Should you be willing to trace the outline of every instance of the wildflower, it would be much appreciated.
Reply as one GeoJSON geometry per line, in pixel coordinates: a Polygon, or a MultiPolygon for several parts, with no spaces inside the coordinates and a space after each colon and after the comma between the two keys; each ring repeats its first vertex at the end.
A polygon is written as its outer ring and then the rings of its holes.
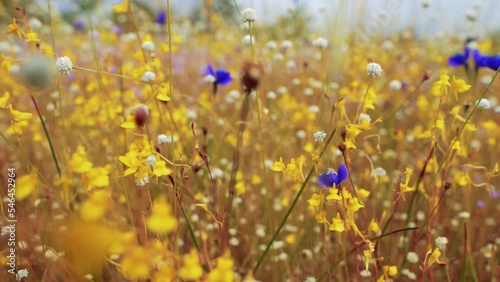
{"type": "Polygon", "coordinates": [[[371,276],[371,272],[365,269],[364,269],[360,271],[360,275],[363,277],[369,277],[371,276]]]}
{"type": "Polygon", "coordinates": [[[172,214],[171,208],[163,197],[159,197],[153,204],[153,211],[151,215],[147,220],[146,223],[148,230],[149,230],[157,234],[172,233],[177,227],[177,220],[172,214]]]}
{"type": "Polygon", "coordinates": [[[28,271],[27,269],[23,269],[19,270],[16,274],[16,279],[17,281],[21,281],[23,278],[28,277],[29,272],[28,271]]]}
{"type": "Polygon", "coordinates": [[[140,127],[144,126],[147,122],[149,118],[149,110],[147,106],[143,104],[141,104],[135,108],[134,114],[134,118],[135,124],[139,127],[140,127]]]}
{"type": "Polygon", "coordinates": [[[252,22],[256,20],[256,12],[254,9],[248,8],[242,11],[241,12],[241,18],[242,22],[252,22]]]}
{"type": "Polygon", "coordinates": [[[466,41],[466,45],[464,49],[464,53],[458,53],[448,58],[448,64],[453,67],[463,66],[467,71],[469,68],[469,58],[472,57],[475,64],[476,71],[478,68],[487,67],[495,71],[500,67],[500,55],[490,56],[481,54],[478,49],[476,43],[473,39],[469,39],[466,41]]]}
{"type": "Polygon", "coordinates": [[[435,243],[438,248],[444,250],[446,249],[446,245],[448,244],[448,239],[445,237],[438,237],[435,239],[435,243]]]}
{"type": "Polygon", "coordinates": [[[69,57],[66,56],[60,57],[56,60],[56,71],[62,74],[68,75],[71,73],[73,65],[72,62],[69,57]]]}
{"type": "Polygon", "coordinates": [[[241,82],[242,87],[245,93],[248,95],[257,88],[260,83],[260,79],[262,74],[262,67],[260,64],[253,62],[245,62],[242,69],[241,82]]]}
{"type": "Polygon", "coordinates": [[[314,133],[313,138],[314,136],[314,141],[317,142],[324,142],[322,141],[326,138],[327,134],[323,131],[318,131],[314,133]]]}
{"type": "Polygon", "coordinates": [[[293,47],[293,42],[292,42],[289,40],[284,40],[281,42],[281,46],[283,50],[286,50],[293,47]]]}
{"type": "Polygon", "coordinates": [[[314,40],[312,44],[313,44],[313,46],[321,49],[322,48],[327,48],[328,44],[328,42],[325,38],[321,37],[318,37],[318,38],[314,40]]]}
{"type": "Polygon", "coordinates": [[[145,50],[152,52],[155,50],[155,44],[151,41],[144,41],[142,44],[142,48],[145,50]]]}
{"type": "Polygon", "coordinates": [[[335,186],[333,185],[340,186],[341,182],[348,178],[348,171],[346,166],[342,163],[340,163],[338,170],[338,174],[334,169],[330,168],[326,169],[326,171],[318,177],[318,182],[322,187],[327,188],[331,188],[335,186]]]}
{"type": "Polygon", "coordinates": [[[341,220],[340,215],[337,211],[336,217],[332,219],[332,222],[330,226],[329,225],[329,230],[332,231],[341,232],[345,231],[344,223],[342,219],[341,220]]]}
{"type": "Polygon", "coordinates": [[[133,280],[140,280],[147,279],[150,272],[150,268],[151,258],[147,250],[142,247],[134,246],[125,253],[121,262],[121,270],[123,275],[127,278],[133,280]]]}
{"type": "Polygon", "coordinates": [[[217,93],[218,85],[224,86],[227,85],[232,82],[233,78],[231,77],[230,73],[222,69],[217,69],[215,72],[211,65],[206,66],[205,75],[205,81],[212,83],[213,87],[213,92],[214,96],[217,93]]]}
{"type": "Polygon", "coordinates": [[[485,109],[490,109],[491,107],[491,103],[488,99],[482,98],[476,101],[476,103],[478,108],[485,109]]]}
{"type": "Polygon", "coordinates": [[[166,11],[160,11],[157,15],[155,21],[157,23],[161,25],[165,24],[166,23],[167,15],[166,11]]]}
{"type": "Polygon", "coordinates": [[[234,263],[230,256],[229,251],[226,251],[222,256],[217,259],[217,266],[209,272],[205,281],[208,282],[226,282],[224,281],[230,282],[234,281],[234,270],[233,272],[234,263]]]}
{"type": "Polygon", "coordinates": [[[407,257],[406,255],[406,260],[407,258],[408,262],[413,263],[417,263],[419,260],[418,255],[414,252],[408,252],[407,257]]]}
{"type": "Polygon", "coordinates": [[[40,40],[38,38],[37,34],[32,30],[30,30],[26,35],[26,42],[39,42],[40,40]]]}
{"type": "Polygon", "coordinates": [[[464,80],[460,79],[456,79],[454,75],[452,78],[452,86],[454,90],[456,100],[458,100],[457,93],[462,93],[470,89],[471,85],[468,85],[464,80]]]}
{"type": "Polygon", "coordinates": [[[117,14],[124,13],[128,12],[129,2],[129,0],[126,0],[121,3],[113,6],[112,7],[112,11],[117,14]]]}
{"type": "Polygon", "coordinates": [[[375,77],[381,76],[381,75],[383,71],[380,65],[376,63],[368,63],[366,67],[367,74],[370,76],[375,77]]]}
{"type": "Polygon", "coordinates": [[[242,39],[242,43],[246,45],[251,45],[255,44],[255,37],[252,35],[249,34],[245,35],[242,39]]]}
{"type": "Polygon", "coordinates": [[[155,73],[154,73],[150,71],[145,71],[147,72],[144,72],[141,78],[142,81],[148,83],[150,83],[155,80],[156,76],[155,73]]]}
{"type": "Polygon", "coordinates": [[[371,118],[370,115],[369,115],[365,113],[361,113],[359,116],[359,120],[361,124],[365,123],[369,124],[371,122],[371,118]]]}
{"type": "Polygon", "coordinates": [[[400,188],[399,195],[401,195],[405,200],[404,196],[404,193],[413,191],[416,189],[413,187],[411,187],[408,185],[411,177],[413,173],[412,169],[407,167],[404,174],[405,174],[405,181],[404,183],[400,183],[400,188]]]}
{"type": "Polygon", "coordinates": [[[438,247],[433,250],[431,248],[428,252],[427,250],[426,256],[423,263],[421,267],[421,269],[426,269],[430,267],[435,263],[436,263],[441,266],[444,266],[445,264],[444,262],[440,261],[439,257],[441,256],[440,248],[438,247]]]}
{"type": "Polygon", "coordinates": [[[271,40],[272,41],[268,41],[266,45],[268,49],[273,50],[277,48],[277,44],[276,42],[271,40]]]}
{"type": "Polygon", "coordinates": [[[157,159],[154,155],[150,155],[146,158],[146,162],[149,166],[153,166],[157,160],[157,159]]]}
{"type": "Polygon", "coordinates": [[[36,55],[28,59],[26,63],[22,65],[20,71],[21,81],[29,87],[36,89],[42,88],[50,84],[52,77],[53,72],[52,63],[48,57],[36,55]]]}
{"type": "Polygon", "coordinates": [[[305,282],[315,282],[318,280],[313,276],[307,276],[304,281],[305,282]]]}
{"type": "Polygon", "coordinates": [[[401,90],[402,88],[402,82],[398,80],[391,80],[389,84],[389,88],[393,90],[401,90]]]}

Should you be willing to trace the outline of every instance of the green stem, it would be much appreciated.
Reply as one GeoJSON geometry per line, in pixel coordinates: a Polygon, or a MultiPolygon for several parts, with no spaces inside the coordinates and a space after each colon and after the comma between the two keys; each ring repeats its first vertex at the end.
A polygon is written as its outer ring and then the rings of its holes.
{"type": "Polygon", "coordinates": [[[31,94],[31,98],[33,102],[40,120],[42,124],[44,132],[48,140],[51,152],[59,177],[61,177],[61,172],[53,144],[51,140],[51,138],[44,121],[35,98],[31,94]]]}
{"type": "MultiPolygon", "coordinates": [[[[293,210],[299,199],[307,184],[315,171],[314,165],[310,170],[303,183],[295,198],[276,231],[270,241],[267,245],[266,248],[259,258],[253,270],[254,276],[261,264],[265,256],[268,252],[274,241],[275,241],[281,230],[284,226],[288,218],[293,210]]],[[[330,135],[323,148],[319,155],[320,159],[321,158],[332,139],[337,129],[334,129],[330,135]]]]}

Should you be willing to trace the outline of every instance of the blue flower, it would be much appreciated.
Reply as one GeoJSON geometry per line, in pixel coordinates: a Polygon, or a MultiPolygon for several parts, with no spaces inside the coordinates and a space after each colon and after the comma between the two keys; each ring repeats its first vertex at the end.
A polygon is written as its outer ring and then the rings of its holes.
{"type": "Polygon", "coordinates": [[[164,11],[160,11],[157,16],[155,20],[155,22],[162,25],[166,23],[167,15],[168,14],[164,11]]]}
{"type": "Polygon", "coordinates": [[[469,65],[468,62],[471,55],[475,63],[475,67],[476,69],[484,67],[487,67],[495,71],[500,67],[500,55],[490,56],[481,54],[478,49],[469,47],[469,43],[465,48],[463,53],[458,53],[453,56],[449,57],[448,62],[449,66],[456,67],[463,66],[467,69],[469,69],[469,65]]]}
{"type": "Polygon", "coordinates": [[[343,180],[344,181],[348,176],[348,170],[346,166],[342,163],[340,163],[338,170],[338,174],[334,169],[330,168],[326,169],[326,171],[322,174],[320,174],[318,178],[318,182],[322,187],[327,188],[332,188],[334,185],[339,186],[343,180]]]}
{"type": "Polygon", "coordinates": [[[227,85],[232,82],[233,78],[231,77],[230,73],[222,69],[217,69],[215,72],[211,65],[208,65],[205,71],[205,76],[206,74],[205,80],[212,83],[213,85],[213,92],[214,96],[216,94],[218,85],[224,86],[227,85]]]}

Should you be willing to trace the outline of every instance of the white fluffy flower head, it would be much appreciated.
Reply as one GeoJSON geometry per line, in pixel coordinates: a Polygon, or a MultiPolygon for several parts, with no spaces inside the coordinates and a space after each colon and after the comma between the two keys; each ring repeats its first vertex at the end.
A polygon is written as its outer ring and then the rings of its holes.
{"type": "Polygon", "coordinates": [[[376,77],[381,76],[382,72],[383,72],[382,68],[379,64],[375,63],[368,63],[366,67],[367,74],[370,76],[376,77]]]}
{"type": "Polygon", "coordinates": [[[326,48],[328,45],[328,40],[322,37],[319,37],[313,41],[313,46],[321,49],[322,48],[326,48]]]}
{"type": "Polygon", "coordinates": [[[155,80],[156,76],[155,73],[154,73],[150,71],[147,71],[143,73],[141,80],[144,82],[149,83],[155,80]]]}
{"type": "Polygon", "coordinates": [[[60,57],[56,60],[56,71],[62,74],[68,75],[71,73],[73,66],[72,62],[69,57],[66,56],[60,57]]]}
{"type": "Polygon", "coordinates": [[[246,45],[251,45],[255,44],[255,36],[250,36],[252,35],[249,34],[245,35],[242,39],[242,43],[246,45]]]}
{"type": "Polygon", "coordinates": [[[142,44],[142,48],[145,50],[152,52],[155,50],[155,44],[151,41],[144,41],[142,44]]]}
{"type": "Polygon", "coordinates": [[[242,22],[252,22],[256,20],[256,12],[254,9],[248,8],[241,12],[241,18],[242,22]]]}
{"type": "Polygon", "coordinates": [[[482,98],[475,103],[477,103],[477,107],[483,109],[490,109],[491,107],[491,103],[488,99],[484,98],[482,98]]]}
{"type": "Polygon", "coordinates": [[[314,141],[319,142],[321,142],[326,138],[327,134],[323,131],[318,131],[314,133],[313,138],[314,136],[314,141]]]}

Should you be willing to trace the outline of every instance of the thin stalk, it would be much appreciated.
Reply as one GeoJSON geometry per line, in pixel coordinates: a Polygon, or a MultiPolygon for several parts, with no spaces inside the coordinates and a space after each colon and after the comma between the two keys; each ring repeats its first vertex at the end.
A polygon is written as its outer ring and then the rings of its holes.
{"type": "Polygon", "coordinates": [[[55,151],[51,138],[44,121],[35,98],[31,94],[31,98],[33,102],[40,120],[42,124],[44,132],[48,140],[50,149],[55,165],[56,169],[58,173],[59,177],[61,177],[61,172],[60,168],[55,151]]]}
{"type": "Polygon", "coordinates": [[[103,74],[117,77],[122,78],[124,78],[132,80],[140,80],[138,79],[133,77],[120,74],[113,73],[97,70],[90,69],[76,66],[73,66],[72,69],[80,70],[85,71],[101,74],[103,74]]]}
{"type": "MultiPolygon", "coordinates": [[[[293,202],[288,210],[270,241],[267,245],[266,248],[259,258],[256,265],[253,269],[253,274],[255,275],[261,264],[265,256],[268,252],[274,241],[275,241],[281,230],[284,226],[288,218],[293,210],[299,199],[307,184],[315,171],[314,165],[310,170],[303,183],[300,189],[297,193],[293,202]]],[[[318,157],[321,158],[326,150],[334,135],[337,129],[334,129],[331,133],[323,148],[318,157]]]]}

